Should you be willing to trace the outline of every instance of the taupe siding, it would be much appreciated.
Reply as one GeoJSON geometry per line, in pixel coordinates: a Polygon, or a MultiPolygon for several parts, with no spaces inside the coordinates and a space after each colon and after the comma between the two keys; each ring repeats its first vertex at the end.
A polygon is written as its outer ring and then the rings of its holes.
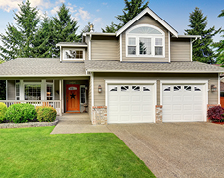
{"type": "Polygon", "coordinates": [[[174,61],[191,61],[191,49],[190,44],[191,46],[190,39],[175,39],[171,38],[170,48],[171,50],[171,62],[174,61]]]}
{"type": "Polygon", "coordinates": [[[164,28],[161,24],[156,21],[150,16],[148,15],[146,15],[129,27],[129,29],[136,25],[143,24],[148,24],[153,25],[159,28],[163,31],[164,31],[165,35],[165,58],[161,58],[153,57],[155,58],[147,57],[148,58],[140,57],[126,57],[126,31],[122,33],[122,55],[123,61],[141,61],[158,62],[169,62],[169,58],[168,43],[168,30],[164,28]]]}
{"type": "MultiPolygon", "coordinates": [[[[157,103],[159,106],[160,102],[160,80],[167,80],[165,79],[172,80],[194,80],[199,79],[204,80],[208,80],[208,89],[210,89],[212,83],[213,84],[217,86],[218,86],[218,75],[216,74],[147,74],[127,73],[95,73],[94,82],[94,105],[97,106],[104,106],[105,104],[105,80],[109,79],[118,80],[128,80],[126,79],[133,80],[139,80],[137,79],[146,80],[157,80],[157,103]],[[98,85],[102,85],[102,93],[98,93],[98,85]]],[[[217,104],[218,102],[218,91],[217,91],[213,93],[212,94],[210,90],[208,93],[208,104],[217,104]]]]}
{"type": "Polygon", "coordinates": [[[119,60],[119,39],[115,37],[107,40],[97,39],[93,40],[92,38],[91,45],[92,46],[91,48],[92,52],[91,50],[92,57],[90,58],[93,60],[119,60]]]}
{"type": "Polygon", "coordinates": [[[15,100],[15,80],[8,80],[7,82],[7,86],[8,88],[7,87],[8,96],[8,100],[15,100]]]}

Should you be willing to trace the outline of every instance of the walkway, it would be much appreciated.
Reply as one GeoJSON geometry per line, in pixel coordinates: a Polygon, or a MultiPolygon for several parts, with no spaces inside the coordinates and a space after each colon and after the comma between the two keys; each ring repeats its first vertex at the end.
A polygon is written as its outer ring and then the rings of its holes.
{"type": "Polygon", "coordinates": [[[109,133],[111,132],[107,127],[103,125],[97,126],[92,125],[88,114],[87,113],[73,114],[69,114],[65,113],[67,114],[63,114],[63,116],[59,117],[58,116],[59,122],[52,132],[50,133],[53,134],[66,134],[83,133],[109,133]]]}

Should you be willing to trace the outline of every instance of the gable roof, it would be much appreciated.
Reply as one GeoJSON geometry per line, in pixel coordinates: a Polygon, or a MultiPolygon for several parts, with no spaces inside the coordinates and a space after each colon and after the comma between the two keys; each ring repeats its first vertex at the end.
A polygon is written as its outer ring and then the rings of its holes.
{"type": "Polygon", "coordinates": [[[224,72],[224,68],[219,67],[199,62],[181,62],[161,63],[139,63],[125,62],[121,63],[120,61],[100,61],[86,60],[85,63],[85,67],[88,72],[128,72],[149,73],[219,73],[224,72]]]}
{"type": "Polygon", "coordinates": [[[72,76],[86,76],[85,65],[84,63],[60,63],[60,59],[56,58],[18,58],[14,60],[13,60],[0,64],[0,77],[53,77],[72,76]]]}
{"type": "Polygon", "coordinates": [[[118,36],[123,32],[135,22],[141,18],[146,14],[148,14],[162,25],[168,30],[176,37],[178,37],[178,32],[170,25],[164,20],[162,19],[154,12],[148,7],[146,8],[134,18],[128,22],[116,32],[116,36],[118,36]]]}

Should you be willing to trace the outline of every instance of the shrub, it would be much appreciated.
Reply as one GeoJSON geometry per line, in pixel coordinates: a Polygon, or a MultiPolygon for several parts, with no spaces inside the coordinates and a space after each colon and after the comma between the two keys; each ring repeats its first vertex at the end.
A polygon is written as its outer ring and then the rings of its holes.
{"type": "Polygon", "coordinates": [[[4,121],[5,117],[5,114],[7,110],[7,105],[6,107],[5,103],[0,102],[0,123],[4,121]]]}
{"type": "Polygon", "coordinates": [[[207,115],[210,120],[221,122],[223,121],[223,112],[224,114],[223,109],[221,106],[216,106],[211,108],[207,111],[207,115]]]}
{"type": "Polygon", "coordinates": [[[7,110],[5,117],[5,119],[9,121],[10,122],[19,123],[23,123],[31,121],[35,121],[37,115],[36,110],[34,106],[30,104],[26,104],[22,103],[20,104],[14,104],[10,106],[7,110]]]}
{"type": "Polygon", "coordinates": [[[37,112],[37,120],[40,122],[51,122],[55,121],[57,113],[55,109],[53,107],[45,106],[41,106],[43,107],[38,107],[36,108],[37,112]]]}

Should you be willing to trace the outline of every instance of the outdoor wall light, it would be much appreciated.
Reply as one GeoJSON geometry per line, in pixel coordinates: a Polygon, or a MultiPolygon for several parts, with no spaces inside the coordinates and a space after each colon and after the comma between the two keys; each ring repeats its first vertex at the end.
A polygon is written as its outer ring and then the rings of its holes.
{"type": "Polygon", "coordinates": [[[102,88],[100,84],[98,87],[98,93],[102,93],[102,88]]]}
{"type": "Polygon", "coordinates": [[[218,88],[214,85],[211,85],[211,92],[215,92],[217,89],[218,88]]]}

